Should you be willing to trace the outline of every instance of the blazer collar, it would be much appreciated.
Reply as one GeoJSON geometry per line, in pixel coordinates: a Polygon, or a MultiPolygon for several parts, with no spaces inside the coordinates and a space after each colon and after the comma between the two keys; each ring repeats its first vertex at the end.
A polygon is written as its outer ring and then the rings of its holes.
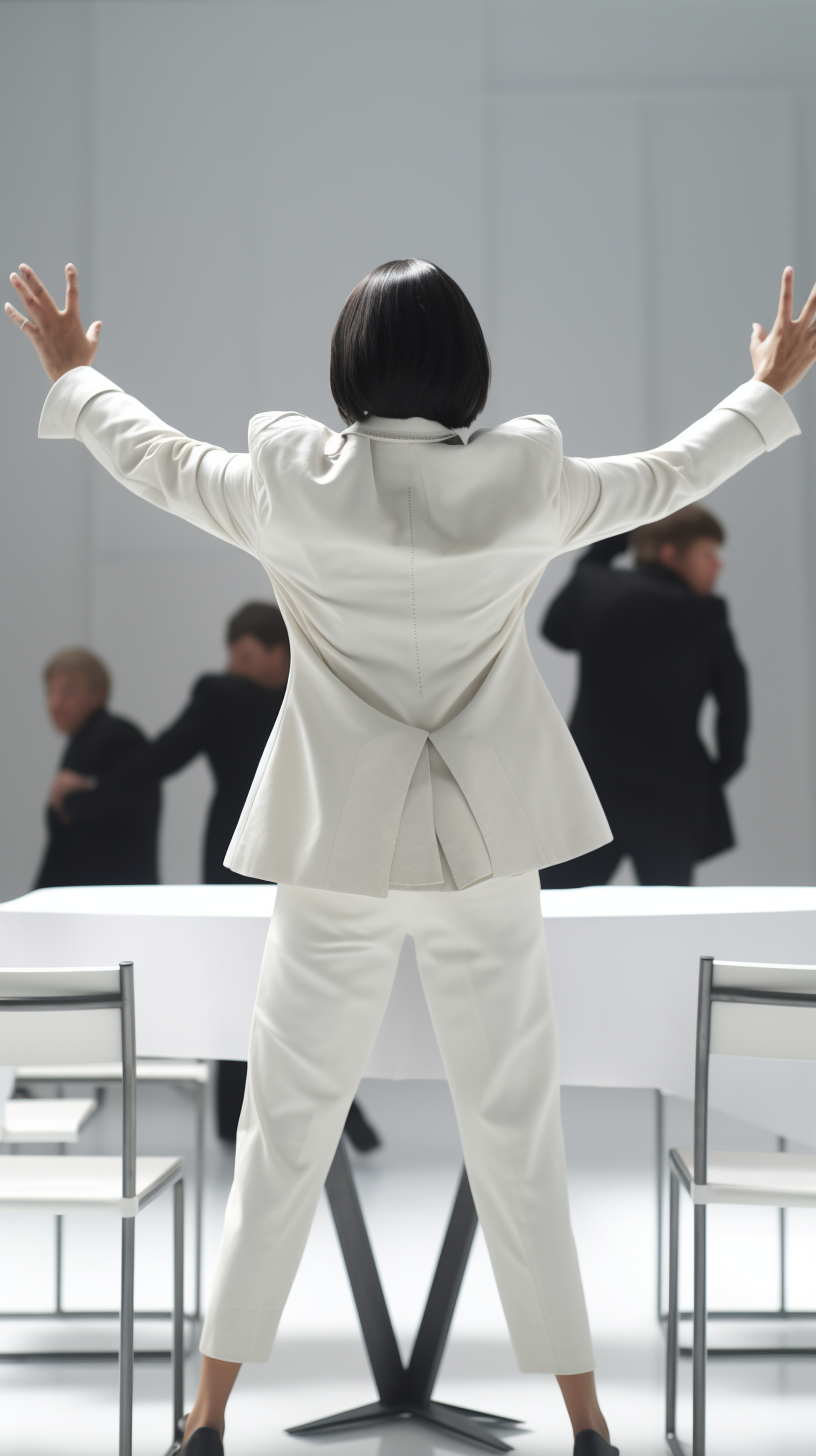
{"type": "Polygon", "coordinates": [[[341,432],[342,436],[357,435],[364,435],[370,438],[406,443],[435,442],[459,438],[463,444],[467,443],[470,430],[466,427],[455,429],[448,429],[438,422],[419,417],[396,419],[369,415],[362,421],[354,423],[341,432]]]}

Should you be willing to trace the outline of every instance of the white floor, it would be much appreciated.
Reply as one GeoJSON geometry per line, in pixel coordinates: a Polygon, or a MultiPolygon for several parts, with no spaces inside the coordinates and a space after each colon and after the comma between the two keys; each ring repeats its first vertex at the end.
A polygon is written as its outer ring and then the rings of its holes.
{"type": "MultiPolygon", "coordinates": [[[[651,1093],[571,1089],[563,1097],[573,1215],[596,1345],[599,1390],[614,1439],[625,1456],[659,1456],[662,1445],[664,1340],[656,1319],[655,1103],[651,1093]]],[[[330,1448],[342,1456],[399,1456],[403,1453],[462,1452],[468,1449],[406,1422],[347,1439],[295,1440],[284,1432],[291,1425],[375,1398],[333,1226],[322,1201],[270,1363],[244,1369],[229,1408],[227,1456],[290,1456],[330,1448]]],[[[365,1083],[361,1099],[384,1135],[386,1147],[371,1160],[354,1160],[358,1185],[398,1338],[407,1358],[459,1175],[457,1136],[447,1089],[442,1085],[365,1083]]],[[[484,1244],[477,1235],[436,1392],[440,1399],[523,1418],[525,1425],[509,1439],[521,1456],[571,1452],[571,1433],[552,1377],[519,1376],[515,1368],[484,1244]]],[[[117,1374],[115,1364],[0,1363],[0,1452],[15,1456],[113,1456],[117,1445],[117,1374]]],[[[812,1456],[816,1443],[816,1360],[710,1361],[709,1450],[712,1456],[812,1456]]],[[[772,1308],[779,1297],[778,1223],[775,1211],[717,1211],[711,1221],[711,1304],[772,1308]]],[[[48,1220],[3,1218],[0,1228],[0,1308],[48,1308],[53,1279],[53,1230],[48,1220]]],[[[65,1239],[65,1304],[114,1307],[118,1290],[118,1227],[98,1218],[68,1220],[65,1239]]],[[[169,1210],[157,1204],[140,1216],[137,1240],[137,1304],[154,1308],[168,1302],[170,1272],[169,1210]]],[[[135,1456],[162,1456],[170,1437],[168,1364],[144,1361],[136,1368],[135,1456]]],[[[139,1150],[190,1152],[191,1115],[181,1099],[152,1088],[140,1092],[139,1150]]],[[[816,1309],[816,1218],[789,1214],[787,1299],[790,1306],[816,1309]]],[[[205,1289],[212,1270],[230,1175],[229,1154],[209,1135],[205,1230],[205,1289]]],[[[0,1351],[54,1343],[53,1325],[0,1321],[0,1351]]],[[[116,1127],[117,1101],[111,1097],[85,1136],[82,1152],[107,1150],[116,1127]]],[[[69,1347],[115,1345],[115,1327],[81,1324],[55,1332],[69,1347]]],[[[713,1129],[713,1145],[763,1146],[762,1135],[724,1119],[713,1129]]],[[[685,1105],[668,1105],[668,1141],[689,1141],[689,1114],[685,1105]]],[[[689,1435],[689,1360],[681,1368],[681,1435],[689,1435]]],[[[187,1402],[195,1391],[199,1358],[191,1352],[186,1369],[187,1402]]],[[[689,1226],[684,1227],[684,1301],[689,1303],[689,1226]]],[[[141,1327],[142,1344],[162,1333],[141,1327]]]]}

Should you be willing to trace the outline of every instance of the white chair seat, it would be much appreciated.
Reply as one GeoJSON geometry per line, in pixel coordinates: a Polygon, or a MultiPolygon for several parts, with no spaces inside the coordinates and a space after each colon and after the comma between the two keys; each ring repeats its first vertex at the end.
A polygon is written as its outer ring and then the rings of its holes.
{"type": "Polygon", "coordinates": [[[137,1060],[136,1074],[138,1081],[185,1081],[203,1084],[209,1082],[209,1066],[207,1062],[189,1060],[189,1061],[137,1060]]]}
{"type": "Polygon", "coordinates": [[[128,1199],[122,1198],[122,1159],[114,1156],[71,1157],[33,1156],[0,1158],[0,1206],[29,1210],[44,1209],[52,1213],[103,1210],[126,1217],[134,1215],[165,1187],[181,1178],[184,1159],[168,1157],[137,1157],[136,1162],[136,1196],[128,1199]]]}
{"type": "Polygon", "coordinates": [[[798,1207],[816,1206],[816,1154],[724,1152],[708,1151],[707,1183],[701,1186],[694,1183],[693,1172],[694,1158],[692,1149],[672,1149],[671,1158],[694,1204],[735,1204],[798,1207]]]}
{"type": "Polygon", "coordinates": [[[0,1116],[0,1142],[12,1143],[74,1144],[78,1142],[80,1131],[98,1106],[96,1098],[33,1098],[12,1098],[5,1103],[0,1116]]]}
{"type": "MultiPolygon", "coordinates": [[[[122,1076],[122,1063],[98,1063],[94,1064],[59,1065],[21,1065],[14,1070],[17,1082],[43,1081],[48,1082],[65,1082],[69,1081],[90,1082],[119,1081],[122,1076]]],[[[200,1061],[137,1059],[136,1071],[137,1081],[192,1082],[203,1084],[209,1081],[209,1065],[200,1061]]]]}

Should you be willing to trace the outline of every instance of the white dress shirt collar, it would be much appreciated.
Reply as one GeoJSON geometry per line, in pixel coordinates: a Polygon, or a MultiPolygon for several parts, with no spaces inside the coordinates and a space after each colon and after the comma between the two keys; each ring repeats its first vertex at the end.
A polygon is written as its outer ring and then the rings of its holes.
{"type": "Polygon", "coordinates": [[[369,415],[362,421],[354,423],[339,433],[344,436],[359,434],[373,438],[405,443],[430,442],[438,442],[458,437],[464,445],[468,442],[469,428],[448,429],[438,422],[419,417],[400,419],[369,415]]]}

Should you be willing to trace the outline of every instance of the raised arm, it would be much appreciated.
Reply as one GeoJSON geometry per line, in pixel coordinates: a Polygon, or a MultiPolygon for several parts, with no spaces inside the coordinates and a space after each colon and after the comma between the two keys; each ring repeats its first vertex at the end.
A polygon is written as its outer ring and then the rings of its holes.
{"type": "Polygon", "coordinates": [[[257,554],[257,502],[249,454],[235,454],[189,438],[167,425],[91,367],[96,354],[101,324],[97,321],[85,332],[80,321],[78,279],[72,264],[66,268],[66,305],[61,311],[36,275],[26,266],[11,275],[12,284],[31,316],[27,318],[8,303],[5,311],[33,343],[52,385],[40,422],[41,438],[78,438],[121,484],[155,505],[179,515],[212,534],[257,554]]]}
{"type": "Polygon", "coordinates": [[[782,398],[804,375],[816,359],[816,287],[811,293],[798,320],[793,318],[793,269],[787,268],[783,274],[778,314],[770,334],[755,322],[749,346],[755,375],[707,415],[659,449],[630,455],[592,459],[564,459],[558,501],[562,521],[561,550],[571,549],[660,518],[705,495],[766,450],[771,450],[799,431],[794,416],[782,398]]]}

